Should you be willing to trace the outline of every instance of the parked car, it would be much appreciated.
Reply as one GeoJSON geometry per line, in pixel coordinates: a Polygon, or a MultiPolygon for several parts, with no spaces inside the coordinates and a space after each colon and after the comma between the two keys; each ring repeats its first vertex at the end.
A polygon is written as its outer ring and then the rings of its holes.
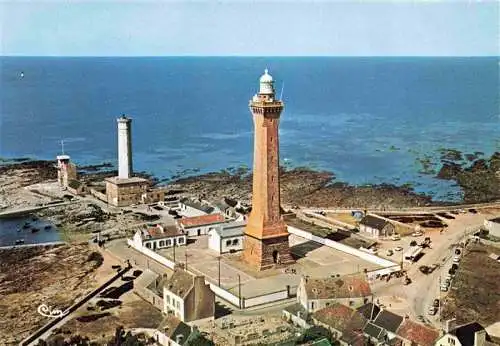
{"type": "Polygon", "coordinates": [[[435,315],[437,311],[437,307],[434,306],[430,306],[428,310],[428,314],[431,315],[435,315]]]}
{"type": "Polygon", "coordinates": [[[453,262],[451,269],[455,271],[458,269],[458,264],[454,263],[453,262]]]}
{"type": "Polygon", "coordinates": [[[439,307],[440,303],[439,299],[435,298],[437,299],[434,299],[433,304],[433,306],[438,307],[439,307]]]}
{"type": "Polygon", "coordinates": [[[400,235],[398,234],[393,234],[391,237],[391,238],[393,241],[397,241],[401,239],[400,235]]]}
{"type": "Polygon", "coordinates": [[[404,249],[400,246],[398,246],[393,249],[396,251],[401,251],[404,249]]]}
{"type": "Polygon", "coordinates": [[[444,285],[442,285],[441,284],[440,289],[442,292],[447,292],[448,290],[448,286],[444,285]]]}
{"type": "Polygon", "coordinates": [[[457,248],[456,248],[454,253],[456,254],[454,255],[460,256],[461,254],[461,249],[457,248]]]}
{"type": "Polygon", "coordinates": [[[388,249],[386,253],[387,256],[392,256],[394,252],[392,251],[394,250],[388,249]]]}
{"type": "Polygon", "coordinates": [[[460,257],[459,256],[455,256],[453,259],[454,264],[455,263],[459,263],[460,261],[460,257]]]}
{"type": "Polygon", "coordinates": [[[418,237],[423,235],[424,234],[420,231],[417,231],[413,233],[412,234],[413,237],[418,237]]]}

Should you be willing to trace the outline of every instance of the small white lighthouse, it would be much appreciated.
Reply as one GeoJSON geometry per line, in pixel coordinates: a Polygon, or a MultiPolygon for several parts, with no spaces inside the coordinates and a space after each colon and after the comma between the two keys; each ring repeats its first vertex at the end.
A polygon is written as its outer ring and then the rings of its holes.
{"type": "Polygon", "coordinates": [[[123,179],[127,179],[131,177],[132,173],[132,157],[131,134],[131,125],[132,119],[123,115],[117,119],[118,127],[118,178],[123,179]]]}

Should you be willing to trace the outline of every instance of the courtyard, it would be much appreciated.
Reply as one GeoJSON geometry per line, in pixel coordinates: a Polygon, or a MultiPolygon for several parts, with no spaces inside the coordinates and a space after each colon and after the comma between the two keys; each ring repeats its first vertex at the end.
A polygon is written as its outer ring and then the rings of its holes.
{"type": "MultiPolygon", "coordinates": [[[[296,263],[285,268],[277,268],[260,272],[255,271],[240,260],[240,253],[228,254],[219,255],[208,248],[208,236],[200,236],[189,240],[187,246],[175,248],[175,263],[187,264],[188,270],[205,276],[207,280],[214,284],[219,284],[219,274],[220,276],[220,286],[236,295],[241,291],[241,296],[247,298],[284,290],[289,286],[291,292],[295,292],[302,276],[317,277],[329,277],[335,275],[345,275],[359,272],[375,270],[381,267],[351,255],[291,234],[289,239],[292,255],[296,259],[296,263]]],[[[169,259],[174,260],[174,248],[158,250],[159,254],[169,259]]]]}

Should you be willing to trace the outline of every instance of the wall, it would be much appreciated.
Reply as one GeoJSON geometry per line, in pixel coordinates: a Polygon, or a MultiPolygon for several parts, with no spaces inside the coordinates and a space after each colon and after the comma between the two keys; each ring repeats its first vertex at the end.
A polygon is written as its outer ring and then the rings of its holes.
{"type": "Polygon", "coordinates": [[[210,289],[218,296],[229,302],[235,306],[238,307],[240,306],[240,302],[238,297],[218,286],[211,283],[209,283],[210,289]]]}
{"type": "Polygon", "coordinates": [[[288,290],[282,290],[284,291],[280,291],[264,295],[254,297],[250,298],[244,298],[243,301],[243,306],[244,308],[248,308],[250,307],[264,304],[281,300],[287,299],[289,298],[288,294],[288,290]]]}
{"type": "Polygon", "coordinates": [[[368,253],[359,250],[343,244],[327,239],[312,235],[312,234],[288,225],[288,233],[294,234],[303,238],[311,240],[346,253],[350,254],[374,264],[376,264],[385,268],[393,267],[395,269],[392,271],[396,271],[396,266],[399,271],[399,265],[390,261],[368,253]]]}
{"type": "Polygon", "coordinates": [[[135,292],[142,298],[154,306],[158,309],[163,312],[164,310],[164,305],[163,298],[158,295],[154,292],[145,287],[143,287],[140,285],[136,285],[134,288],[135,292]]]}
{"type": "Polygon", "coordinates": [[[220,241],[221,239],[219,235],[215,230],[210,230],[209,233],[208,244],[209,248],[219,253],[221,252],[221,246],[220,241]]]}
{"type": "Polygon", "coordinates": [[[107,203],[107,198],[106,194],[102,193],[97,190],[93,188],[91,188],[90,191],[91,195],[92,195],[98,199],[107,203]]]}
{"type": "Polygon", "coordinates": [[[127,243],[132,247],[138,251],[141,252],[147,256],[168,267],[169,268],[174,269],[175,263],[160,255],[142,246],[136,246],[136,245],[132,240],[128,239],[127,238],[127,243]]]}
{"type": "Polygon", "coordinates": [[[187,228],[180,227],[186,232],[187,232],[187,235],[191,237],[194,236],[198,236],[198,230],[200,230],[200,235],[207,235],[209,230],[210,229],[214,227],[214,225],[201,225],[203,226],[199,226],[187,228]]]}

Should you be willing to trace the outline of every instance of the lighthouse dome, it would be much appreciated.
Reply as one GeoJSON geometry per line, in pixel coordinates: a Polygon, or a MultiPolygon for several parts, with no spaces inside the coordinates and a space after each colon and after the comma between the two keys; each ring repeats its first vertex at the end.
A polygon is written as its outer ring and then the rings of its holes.
{"type": "Polygon", "coordinates": [[[273,85],[274,81],[271,75],[269,74],[267,69],[265,69],[264,73],[260,78],[260,89],[259,93],[262,94],[274,94],[274,89],[273,85]]]}

